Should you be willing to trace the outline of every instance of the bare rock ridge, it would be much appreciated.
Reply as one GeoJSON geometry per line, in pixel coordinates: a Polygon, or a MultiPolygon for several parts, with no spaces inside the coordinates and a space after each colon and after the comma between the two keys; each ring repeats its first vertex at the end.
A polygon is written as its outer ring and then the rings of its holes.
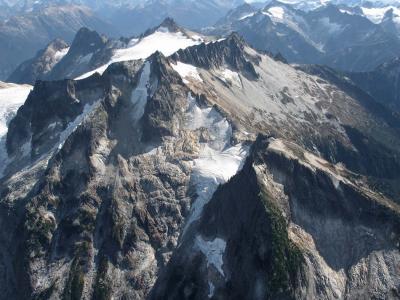
{"type": "Polygon", "coordinates": [[[364,192],[351,183],[340,183],[340,188],[336,187],[329,174],[320,169],[315,171],[302,162],[303,153],[297,151],[298,158],[275,146],[279,143],[275,138],[259,137],[243,169],[226,184],[220,187],[204,210],[202,217],[190,234],[186,235],[168,265],[159,278],[152,293],[152,299],[203,299],[207,298],[224,299],[325,299],[342,298],[357,299],[365,294],[366,286],[371,297],[394,299],[399,296],[397,286],[399,279],[395,261],[399,259],[399,231],[400,213],[399,206],[391,207],[374,196],[364,192]],[[388,286],[387,282],[364,277],[360,268],[369,265],[371,271],[385,267],[394,279],[393,285],[388,286]],[[320,275],[330,269],[330,278],[322,279],[320,275]]]}
{"type": "Polygon", "coordinates": [[[33,84],[38,79],[44,79],[47,73],[51,71],[53,68],[62,58],[67,52],[69,47],[65,41],[58,39],[53,41],[43,50],[38,51],[35,57],[23,63],[12,73],[8,79],[9,82],[22,83],[33,84]]]}
{"type": "MultiPolygon", "coordinates": [[[[399,209],[400,137],[397,116],[387,119],[386,115],[365,102],[375,100],[360,90],[346,85],[339,77],[311,74],[253,49],[234,33],[228,39],[193,46],[166,57],[158,51],[148,58],[111,64],[102,75],[97,73],[83,80],[37,81],[27,100],[10,123],[7,136],[7,165],[0,183],[0,299],[370,299],[395,299],[399,297],[400,225],[399,209]]],[[[97,35],[84,30],[91,38],[86,46],[103,47],[107,42],[97,35]]]]}
{"type": "Polygon", "coordinates": [[[177,24],[176,23],[173,18],[168,17],[164,19],[164,20],[160,25],[156,26],[155,27],[145,31],[142,35],[139,36],[144,37],[150,35],[160,28],[166,30],[167,30],[170,32],[175,32],[184,31],[184,29],[177,24]]]}
{"type": "Polygon", "coordinates": [[[108,38],[99,34],[95,31],[90,30],[87,28],[81,28],[77,33],[68,52],[60,63],[56,65],[47,76],[48,79],[56,80],[64,78],[74,78],[83,72],[88,65],[96,67],[95,66],[102,63],[104,59],[109,59],[111,53],[107,52],[108,38]]]}
{"type": "Polygon", "coordinates": [[[259,59],[256,55],[251,56],[245,52],[245,48],[247,45],[241,37],[237,33],[232,33],[231,35],[219,42],[211,43],[204,43],[199,46],[190,47],[176,52],[172,57],[173,59],[197,66],[197,67],[209,69],[212,68],[216,68],[227,65],[237,71],[243,72],[243,73],[252,78],[256,79],[258,76],[253,66],[253,62],[257,64],[259,59]]]}

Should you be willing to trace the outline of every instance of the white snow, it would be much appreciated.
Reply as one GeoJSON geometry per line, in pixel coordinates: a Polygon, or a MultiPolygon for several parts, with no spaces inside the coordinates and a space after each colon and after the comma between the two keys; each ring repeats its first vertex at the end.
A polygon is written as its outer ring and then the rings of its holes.
{"type": "Polygon", "coordinates": [[[348,10],[344,9],[339,9],[341,13],[345,14],[354,15],[354,13],[348,10]]]}
{"type": "Polygon", "coordinates": [[[272,7],[267,10],[270,16],[271,16],[277,19],[284,19],[285,13],[284,9],[281,7],[272,7]]]}
{"type": "Polygon", "coordinates": [[[368,18],[371,22],[378,24],[381,23],[386,13],[391,9],[393,9],[394,19],[399,21],[400,24],[400,21],[400,12],[400,8],[399,8],[392,6],[387,6],[385,7],[375,7],[371,8],[363,7],[361,8],[364,16],[368,18]]]}
{"type": "Polygon", "coordinates": [[[253,16],[257,13],[254,12],[252,13],[251,13],[244,15],[239,18],[239,20],[243,20],[253,16]]]}
{"type": "Polygon", "coordinates": [[[55,62],[59,62],[68,52],[70,48],[68,47],[66,48],[65,48],[55,52],[54,57],[55,62]]]}
{"type": "Polygon", "coordinates": [[[106,64],[98,68],[80,76],[75,79],[82,79],[90,76],[97,72],[101,74],[107,69],[107,67],[113,63],[118,62],[141,59],[145,59],[158,50],[166,56],[168,56],[180,49],[183,49],[200,43],[198,36],[191,38],[180,32],[170,32],[161,28],[152,34],[139,40],[133,38],[126,48],[119,49],[115,50],[111,60],[106,64]]]}
{"type": "Polygon", "coordinates": [[[240,77],[240,75],[236,72],[233,71],[229,69],[224,69],[220,73],[219,72],[220,76],[219,78],[226,83],[229,84],[236,86],[240,88],[242,87],[242,83],[240,77]]]}
{"type": "Polygon", "coordinates": [[[177,62],[177,64],[172,64],[173,69],[179,74],[185,83],[189,83],[188,79],[193,79],[200,82],[203,82],[202,78],[201,78],[197,68],[189,64],[185,64],[181,62],[177,62]]]}
{"type": "Polygon", "coordinates": [[[208,299],[209,298],[210,298],[214,295],[215,287],[213,283],[209,281],[208,283],[209,287],[208,299]]]}
{"type": "Polygon", "coordinates": [[[5,84],[1,83],[0,86],[0,179],[2,176],[7,164],[8,158],[7,152],[5,147],[6,137],[8,129],[8,124],[11,119],[16,113],[18,109],[25,101],[28,95],[33,87],[29,85],[25,85],[5,84]]]}
{"type": "Polygon", "coordinates": [[[67,139],[78,127],[93,110],[97,102],[96,102],[92,104],[86,104],[84,107],[83,111],[80,115],[76,117],[74,121],[70,122],[65,130],[64,130],[60,133],[58,150],[61,150],[64,144],[67,139]]]}
{"type": "Polygon", "coordinates": [[[201,144],[201,150],[198,158],[193,161],[193,166],[191,180],[196,188],[197,197],[192,206],[190,215],[185,226],[185,231],[192,222],[198,219],[201,215],[203,208],[209,201],[219,185],[225,183],[239,171],[249,151],[249,147],[240,143],[231,147],[232,128],[228,121],[215,109],[211,107],[205,108],[200,108],[193,97],[188,95],[189,107],[186,113],[187,117],[186,129],[195,130],[202,128],[207,128],[211,139],[208,143],[201,144]]]}
{"type": "Polygon", "coordinates": [[[215,267],[222,276],[226,277],[222,268],[223,264],[223,255],[225,251],[226,247],[226,241],[220,238],[216,238],[211,241],[204,240],[202,236],[197,235],[195,239],[194,247],[199,250],[203,253],[207,260],[207,268],[211,265],[215,267]]]}
{"type": "Polygon", "coordinates": [[[147,103],[148,93],[148,89],[150,74],[150,63],[146,62],[143,67],[141,76],[137,87],[132,91],[131,100],[134,106],[133,116],[133,120],[135,123],[139,121],[142,117],[144,113],[146,104],[147,103]]]}

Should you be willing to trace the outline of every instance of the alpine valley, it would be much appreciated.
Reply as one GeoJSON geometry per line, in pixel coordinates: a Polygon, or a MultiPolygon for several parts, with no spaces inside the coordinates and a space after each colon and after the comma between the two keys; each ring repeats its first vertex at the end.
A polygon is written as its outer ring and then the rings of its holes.
{"type": "MultiPolygon", "coordinates": [[[[0,82],[0,299],[122,299],[328,299],[400,299],[400,110],[399,83],[400,27],[386,26],[390,16],[395,21],[396,3],[289,1],[251,4],[235,3],[236,7],[227,10],[227,1],[198,1],[198,5],[219,4],[225,15],[213,24],[202,28],[184,27],[169,17],[137,35],[121,38],[99,32],[90,26],[80,28],[71,40],[55,36],[27,60],[21,60],[6,82],[0,82]],[[386,9],[380,20],[370,18],[386,9]]],[[[97,13],[105,7],[116,12],[121,6],[91,1],[84,4],[97,13]]],[[[145,9],[150,3],[135,3],[129,10],[145,9]]],[[[82,3],[61,3],[51,7],[63,7],[82,3]]],[[[9,2],[5,4],[14,12],[18,4],[9,2]]],[[[19,10],[33,9],[28,3],[19,10]]],[[[165,1],[164,5],[176,5],[174,1],[165,1]]]]}

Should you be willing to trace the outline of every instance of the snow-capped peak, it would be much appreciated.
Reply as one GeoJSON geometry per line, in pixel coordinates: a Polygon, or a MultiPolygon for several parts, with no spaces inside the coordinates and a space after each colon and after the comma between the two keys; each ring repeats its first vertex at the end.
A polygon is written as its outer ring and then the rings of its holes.
{"type": "Polygon", "coordinates": [[[150,31],[147,32],[138,39],[136,38],[132,38],[125,47],[118,48],[113,50],[113,54],[110,60],[100,67],[78,77],[77,79],[82,79],[90,76],[96,72],[102,74],[112,63],[146,58],[157,51],[163,53],[163,55],[168,56],[180,49],[183,49],[203,42],[204,40],[200,35],[182,30],[177,26],[173,20],[168,18],[159,26],[150,31]]]}

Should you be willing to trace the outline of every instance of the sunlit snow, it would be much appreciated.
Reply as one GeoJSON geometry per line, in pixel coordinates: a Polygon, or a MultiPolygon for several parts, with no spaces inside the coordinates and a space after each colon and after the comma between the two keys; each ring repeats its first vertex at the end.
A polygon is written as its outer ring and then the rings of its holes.
{"type": "Polygon", "coordinates": [[[194,80],[202,82],[204,80],[202,80],[198,71],[197,68],[191,65],[182,63],[180,62],[175,63],[177,64],[172,64],[173,69],[177,72],[178,72],[181,77],[185,83],[188,83],[188,79],[194,79],[194,80]]]}
{"type": "Polygon", "coordinates": [[[8,124],[11,119],[16,113],[18,109],[25,101],[28,95],[32,89],[32,86],[28,85],[22,85],[6,84],[0,83],[0,179],[3,175],[3,172],[6,166],[8,157],[5,147],[6,137],[8,129],[8,124]]]}
{"type": "Polygon", "coordinates": [[[111,60],[106,64],[94,70],[80,76],[76,79],[81,79],[86,78],[92,75],[96,72],[102,74],[112,63],[146,58],[158,50],[166,56],[170,55],[177,51],[200,43],[201,41],[198,37],[194,38],[190,38],[181,32],[170,32],[166,29],[160,28],[152,34],[139,40],[133,38],[126,48],[115,50],[111,60]]]}
{"type": "Polygon", "coordinates": [[[249,147],[240,143],[231,147],[232,128],[228,121],[214,108],[210,107],[204,108],[200,108],[193,97],[189,95],[188,99],[189,103],[189,107],[187,111],[187,123],[186,127],[191,130],[203,128],[207,128],[210,135],[210,141],[201,145],[202,148],[198,158],[194,160],[191,178],[192,182],[196,188],[197,196],[192,206],[190,215],[185,226],[185,231],[192,222],[198,219],[201,215],[203,208],[209,201],[219,185],[225,183],[239,171],[244,161],[248,154],[249,147]]]}
{"type": "Polygon", "coordinates": [[[273,17],[278,19],[282,19],[284,18],[285,12],[283,8],[281,7],[272,7],[268,9],[268,13],[273,17]]]}
{"type": "Polygon", "coordinates": [[[55,52],[54,57],[55,62],[59,62],[68,52],[69,51],[69,47],[68,47],[66,48],[65,48],[55,52]]]}
{"type": "Polygon", "coordinates": [[[224,272],[222,268],[223,264],[223,255],[225,251],[226,245],[226,241],[220,238],[215,238],[214,240],[210,241],[205,240],[203,237],[198,235],[195,239],[195,247],[203,253],[207,260],[207,268],[211,265],[215,267],[222,276],[225,276],[224,272]]]}
{"type": "MultiPolygon", "coordinates": [[[[391,6],[386,6],[388,7],[375,8],[371,8],[363,7],[361,8],[364,15],[365,16],[372,22],[377,24],[381,23],[386,13],[391,9],[393,9],[393,14],[395,18],[395,20],[400,18],[400,8],[398,8],[391,6]]],[[[400,19],[399,22],[400,24],[400,19]]]]}

